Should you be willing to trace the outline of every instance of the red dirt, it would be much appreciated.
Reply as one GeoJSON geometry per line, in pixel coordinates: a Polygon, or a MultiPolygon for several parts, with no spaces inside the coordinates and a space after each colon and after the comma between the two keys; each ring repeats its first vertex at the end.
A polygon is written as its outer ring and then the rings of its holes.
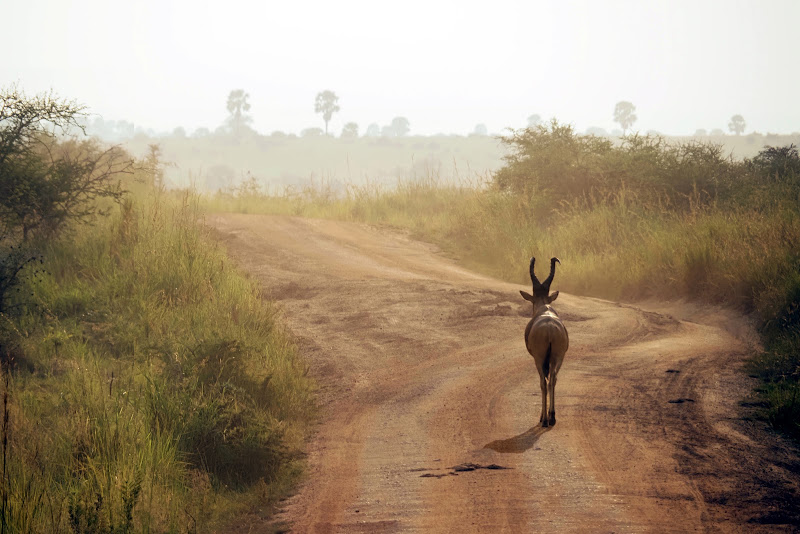
{"type": "MultiPolygon", "coordinates": [[[[237,263],[261,283],[267,295],[277,300],[320,387],[321,423],[309,446],[309,477],[278,515],[296,532],[534,532],[546,530],[607,532],[794,531],[800,527],[800,466],[796,450],[769,431],[741,402],[755,385],[740,369],[752,348],[746,322],[720,309],[676,304],[638,307],[562,293],[554,304],[569,331],[571,344],[560,374],[556,393],[557,425],[547,429],[537,426],[540,408],[538,376],[524,345],[523,332],[531,312],[516,286],[469,272],[437,252],[436,248],[388,231],[355,224],[299,218],[225,214],[208,220],[237,263]]],[[[238,529],[247,532],[269,531],[270,523],[250,517],[238,529]]]]}

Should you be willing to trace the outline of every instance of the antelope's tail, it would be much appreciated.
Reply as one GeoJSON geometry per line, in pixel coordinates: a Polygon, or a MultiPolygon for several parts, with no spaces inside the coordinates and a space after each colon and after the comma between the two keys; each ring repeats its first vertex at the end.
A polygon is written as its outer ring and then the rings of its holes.
{"type": "Polygon", "coordinates": [[[543,364],[543,376],[548,379],[550,375],[550,365],[552,348],[552,344],[548,344],[547,352],[546,353],[543,364]]]}

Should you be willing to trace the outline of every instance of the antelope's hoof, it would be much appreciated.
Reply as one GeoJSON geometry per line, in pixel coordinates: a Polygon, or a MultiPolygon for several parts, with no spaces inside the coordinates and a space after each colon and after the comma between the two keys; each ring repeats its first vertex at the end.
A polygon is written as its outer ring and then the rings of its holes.
{"type": "Polygon", "coordinates": [[[548,426],[548,421],[549,420],[546,419],[542,420],[542,426],[543,428],[547,428],[548,426]]]}
{"type": "Polygon", "coordinates": [[[556,420],[555,416],[554,416],[549,419],[549,424],[550,426],[554,426],[556,424],[556,420]]]}

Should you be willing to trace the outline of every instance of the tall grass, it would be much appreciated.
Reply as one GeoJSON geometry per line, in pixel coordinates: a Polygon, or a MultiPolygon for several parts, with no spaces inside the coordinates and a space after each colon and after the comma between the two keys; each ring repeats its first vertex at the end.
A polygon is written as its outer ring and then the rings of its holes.
{"type": "Polygon", "coordinates": [[[467,266],[509,281],[528,284],[527,261],[531,256],[561,257],[560,288],[578,294],[621,300],[681,298],[728,305],[755,316],[764,335],[765,351],[755,356],[750,369],[765,379],[762,391],[769,404],[767,417],[778,427],[799,438],[800,319],[800,172],[795,172],[796,151],[784,150],[742,161],[725,158],[718,146],[696,144],[673,146],[655,138],[632,137],[620,145],[578,135],[556,123],[515,133],[504,140],[513,148],[504,168],[482,184],[455,185],[439,181],[435,175],[399,183],[396,188],[351,187],[341,196],[319,186],[277,195],[258,191],[255,183],[205,199],[208,209],[335,218],[399,227],[434,243],[467,266]]]}
{"type": "Polygon", "coordinates": [[[301,468],[301,447],[312,412],[312,386],[289,338],[282,331],[274,308],[262,299],[254,284],[241,276],[204,229],[196,195],[186,192],[168,194],[159,188],[134,186],[137,192],[128,196],[114,214],[47,246],[43,252],[45,274],[25,287],[25,304],[19,314],[0,316],[0,332],[3,336],[8,424],[5,428],[2,528],[7,532],[212,532],[241,511],[272,505],[296,480],[301,468]]]}

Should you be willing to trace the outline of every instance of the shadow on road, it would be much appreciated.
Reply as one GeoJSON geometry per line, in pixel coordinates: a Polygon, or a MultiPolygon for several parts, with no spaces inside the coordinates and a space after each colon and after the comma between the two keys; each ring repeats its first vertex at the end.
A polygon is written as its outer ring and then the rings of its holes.
{"type": "Polygon", "coordinates": [[[521,453],[526,451],[533,447],[540,437],[552,427],[544,428],[538,425],[536,425],[520,435],[510,438],[502,440],[494,440],[483,447],[502,453],[521,453]]]}

